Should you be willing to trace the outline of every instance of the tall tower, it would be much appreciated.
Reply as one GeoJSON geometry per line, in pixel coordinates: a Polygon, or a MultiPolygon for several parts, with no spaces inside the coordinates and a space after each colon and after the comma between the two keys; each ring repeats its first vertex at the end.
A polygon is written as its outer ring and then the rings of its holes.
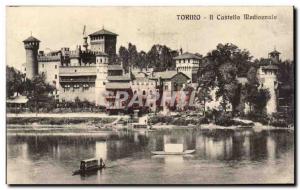
{"type": "Polygon", "coordinates": [[[91,50],[95,52],[101,52],[105,53],[111,58],[116,55],[116,47],[117,37],[118,35],[109,31],[108,31],[103,28],[103,29],[93,33],[89,35],[90,39],[91,50]]]}
{"type": "Polygon", "coordinates": [[[96,73],[97,73],[95,85],[95,93],[96,105],[99,106],[105,106],[106,104],[106,99],[105,94],[106,90],[105,86],[107,81],[108,71],[108,58],[107,54],[101,52],[96,54],[96,73]]]}
{"type": "Polygon", "coordinates": [[[280,52],[278,52],[275,48],[274,51],[270,52],[269,55],[269,59],[274,63],[279,63],[280,59],[279,58],[280,52]]]}
{"type": "Polygon", "coordinates": [[[257,77],[259,79],[260,83],[260,88],[268,89],[270,94],[270,98],[268,102],[267,103],[266,108],[267,114],[271,114],[277,112],[277,100],[278,84],[278,80],[277,76],[278,72],[278,68],[276,64],[277,63],[279,62],[279,55],[280,53],[275,50],[273,52],[269,53],[270,64],[265,66],[260,66],[258,70],[257,77]]]}
{"type": "Polygon", "coordinates": [[[31,36],[23,41],[26,52],[26,78],[31,79],[38,74],[38,58],[37,60],[39,45],[40,41],[34,37],[32,36],[31,36]]]}

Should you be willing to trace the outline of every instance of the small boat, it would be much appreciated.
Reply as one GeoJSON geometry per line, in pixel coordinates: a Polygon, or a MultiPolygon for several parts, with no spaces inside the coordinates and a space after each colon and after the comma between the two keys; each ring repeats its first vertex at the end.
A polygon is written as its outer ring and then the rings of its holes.
{"type": "Polygon", "coordinates": [[[164,147],[164,151],[153,151],[150,153],[157,155],[182,155],[191,154],[195,152],[195,150],[185,150],[184,152],[183,148],[183,144],[165,144],[164,147]]]}
{"type": "Polygon", "coordinates": [[[105,165],[101,157],[100,159],[100,163],[99,165],[99,160],[96,158],[92,158],[90,159],[82,160],[80,163],[80,169],[73,172],[73,175],[84,174],[91,172],[94,172],[102,169],[105,168],[105,165]]]}

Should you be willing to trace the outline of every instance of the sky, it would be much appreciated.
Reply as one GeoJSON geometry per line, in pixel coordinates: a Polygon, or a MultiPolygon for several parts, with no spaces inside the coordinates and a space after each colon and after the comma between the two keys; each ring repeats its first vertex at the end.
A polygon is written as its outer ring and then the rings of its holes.
{"type": "Polygon", "coordinates": [[[48,51],[51,50],[58,50],[62,47],[69,47],[72,49],[83,43],[82,34],[84,25],[86,25],[86,33],[89,34],[104,28],[110,31],[118,34],[117,43],[117,51],[120,46],[126,46],[130,42],[136,45],[138,50],[143,50],[147,52],[153,44],[162,44],[176,50],[182,48],[184,52],[198,53],[205,55],[216,47],[218,43],[232,43],[236,45],[240,48],[249,50],[252,56],[255,58],[267,57],[269,52],[275,48],[281,53],[281,59],[293,59],[293,7],[196,7],[157,7],[53,7],[6,7],[6,45],[7,65],[13,66],[20,70],[22,64],[25,63],[25,49],[22,41],[31,35],[37,38],[41,41],[40,50],[48,51]],[[258,15],[276,15],[278,19],[272,20],[242,20],[243,14],[258,15]],[[241,15],[241,20],[207,20],[210,14],[215,16],[220,15],[241,15]],[[178,20],[177,15],[190,15],[195,14],[202,16],[200,20],[178,20]]]}

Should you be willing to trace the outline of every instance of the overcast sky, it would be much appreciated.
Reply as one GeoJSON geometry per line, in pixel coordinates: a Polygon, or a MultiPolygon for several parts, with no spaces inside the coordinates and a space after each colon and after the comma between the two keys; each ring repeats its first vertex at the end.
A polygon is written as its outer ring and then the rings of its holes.
{"type": "Polygon", "coordinates": [[[173,49],[178,49],[182,47],[184,51],[195,53],[205,54],[215,48],[218,43],[234,43],[242,49],[247,49],[256,58],[265,57],[275,48],[281,52],[282,59],[293,59],[293,16],[292,7],[212,7],[7,7],[7,28],[6,32],[7,38],[7,64],[15,67],[19,69],[22,63],[25,63],[25,52],[23,44],[23,40],[30,36],[31,32],[33,36],[41,40],[40,50],[50,49],[57,50],[63,47],[69,47],[73,49],[78,45],[82,44],[82,36],[83,26],[86,25],[86,32],[89,34],[104,28],[119,35],[117,41],[117,51],[121,45],[126,46],[130,42],[136,45],[138,50],[148,51],[152,45],[157,43],[166,45],[173,49]],[[177,20],[177,14],[200,14],[202,18],[207,17],[211,14],[231,15],[235,14],[240,15],[244,14],[273,15],[277,16],[277,20],[265,20],[247,21],[243,20],[211,21],[207,19],[195,20],[177,20]]]}

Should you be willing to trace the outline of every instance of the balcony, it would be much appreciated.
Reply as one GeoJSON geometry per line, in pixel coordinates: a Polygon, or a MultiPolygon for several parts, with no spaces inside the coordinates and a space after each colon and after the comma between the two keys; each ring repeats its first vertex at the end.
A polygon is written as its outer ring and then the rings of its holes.
{"type": "Polygon", "coordinates": [[[96,76],[96,67],[94,66],[72,66],[62,67],[63,66],[59,67],[59,76],[96,76]]]}
{"type": "Polygon", "coordinates": [[[95,78],[94,77],[92,78],[78,78],[80,77],[76,78],[72,77],[74,78],[65,78],[61,77],[59,81],[61,82],[59,83],[93,83],[95,82],[95,78]]]}

